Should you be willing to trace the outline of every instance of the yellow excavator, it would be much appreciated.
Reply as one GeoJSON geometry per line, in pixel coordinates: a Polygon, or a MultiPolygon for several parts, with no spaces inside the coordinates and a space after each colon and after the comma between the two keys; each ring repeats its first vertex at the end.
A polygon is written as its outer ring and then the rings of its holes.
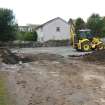
{"type": "Polygon", "coordinates": [[[79,31],[75,32],[75,26],[72,19],[70,21],[70,40],[73,47],[74,48],[78,51],[84,51],[85,52],[93,50],[100,50],[104,49],[104,44],[100,39],[99,37],[96,37],[96,34],[94,37],[91,33],[91,30],[89,29],[85,29],[77,30],[79,31]]]}

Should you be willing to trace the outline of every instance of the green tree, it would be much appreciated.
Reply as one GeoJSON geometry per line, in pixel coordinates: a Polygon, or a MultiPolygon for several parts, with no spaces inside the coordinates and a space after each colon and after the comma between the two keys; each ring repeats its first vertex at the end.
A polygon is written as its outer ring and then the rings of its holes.
{"type": "Polygon", "coordinates": [[[84,20],[81,18],[77,18],[75,22],[75,31],[78,32],[78,30],[83,29],[86,27],[84,20]]]}
{"type": "Polygon", "coordinates": [[[13,11],[9,9],[6,9],[0,8],[0,41],[11,41],[15,39],[16,32],[17,28],[17,24],[15,22],[15,18],[13,14],[13,11]]]}
{"type": "Polygon", "coordinates": [[[102,20],[103,28],[102,26],[101,33],[101,37],[105,37],[105,17],[103,17],[102,20]]]}
{"type": "Polygon", "coordinates": [[[93,14],[88,18],[87,23],[87,27],[93,31],[91,32],[95,35],[97,35],[101,37],[102,36],[102,32],[105,28],[104,24],[105,22],[104,23],[102,17],[101,17],[97,14],[93,14]]]}

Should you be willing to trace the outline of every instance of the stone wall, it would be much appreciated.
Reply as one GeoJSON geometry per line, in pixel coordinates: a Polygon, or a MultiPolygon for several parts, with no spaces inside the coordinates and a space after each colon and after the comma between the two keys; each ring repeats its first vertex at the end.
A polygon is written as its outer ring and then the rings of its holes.
{"type": "Polygon", "coordinates": [[[53,40],[49,40],[51,41],[43,42],[44,43],[38,42],[31,42],[33,41],[29,42],[10,42],[0,43],[0,47],[4,47],[17,48],[15,47],[23,48],[27,48],[32,47],[30,48],[39,47],[53,47],[66,46],[70,46],[70,41],[68,40],[55,40],[57,41],[53,40]]]}

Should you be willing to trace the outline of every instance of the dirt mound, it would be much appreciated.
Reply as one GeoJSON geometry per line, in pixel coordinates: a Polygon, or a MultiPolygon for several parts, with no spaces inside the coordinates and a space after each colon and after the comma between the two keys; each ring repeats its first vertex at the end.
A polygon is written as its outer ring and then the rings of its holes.
{"type": "Polygon", "coordinates": [[[101,51],[96,51],[89,54],[87,54],[83,56],[83,60],[88,61],[103,62],[105,62],[105,50],[99,50],[101,51]]]}
{"type": "Polygon", "coordinates": [[[18,56],[13,53],[7,48],[0,48],[0,62],[3,62],[7,64],[16,64],[20,62],[20,61],[25,62],[33,61],[29,58],[27,57],[24,57],[18,56]]]}

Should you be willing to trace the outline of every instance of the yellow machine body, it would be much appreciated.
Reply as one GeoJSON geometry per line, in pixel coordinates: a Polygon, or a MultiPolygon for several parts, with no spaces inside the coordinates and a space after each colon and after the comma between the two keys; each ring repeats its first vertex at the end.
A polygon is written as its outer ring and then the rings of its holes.
{"type": "MultiPolygon", "coordinates": [[[[78,49],[81,50],[82,48],[81,43],[86,42],[84,41],[89,41],[89,40],[84,38],[84,39],[78,41],[80,42],[74,44],[77,44],[78,49]]],[[[75,48],[75,47],[74,46],[74,48],[75,48]]]]}
{"type": "Polygon", "coordinates": [[[72,20],[71,19],[70,26],[70,38],[71,44],[73,47],[74,48],[81,51],[85,51],[96,50],[100,50],[104,49],[104,43],[100,40],[101,39],[97,37],[93,37],[90,39],[86,37],[87,38],[81,37],[82,38],[77,38],[77,36],[75,32],[75,28],[72,20]],[[74,40],[77,39],[76,41],[74,40]]]}

